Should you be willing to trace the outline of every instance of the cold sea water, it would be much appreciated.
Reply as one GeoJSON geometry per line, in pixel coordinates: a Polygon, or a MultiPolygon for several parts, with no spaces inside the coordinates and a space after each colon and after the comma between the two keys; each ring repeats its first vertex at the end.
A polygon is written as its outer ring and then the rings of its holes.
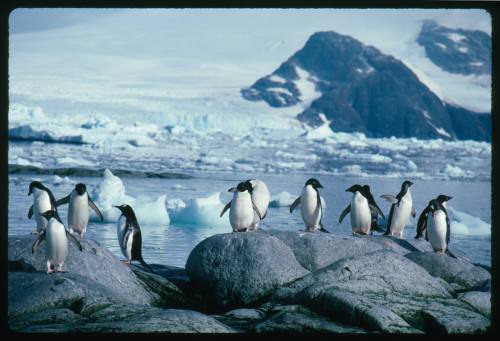
{"type": "MultiPolygon", "coordinates": [[[[148,215],[148,223],[141,223],[143,246],[143,256],[146,262],[183,267],[191,251],[199,242],[215,234],[231,232],[228,213],[218,219],[221,209],[231,198],[232,193],[226,191],[231,187],[236,186],[239,181],[255,178],[265,181],[273,198],[282,197],[269,208],[266,218],[261,222],[260,229],[297,230],[304,228],[299,209],[290,214],[287,204],[299,194],[308,177],[316,177],[325,187],[319,190],[326,203],[324,226],[334,234],[351,235],[349,216],[339,225],[338,220],[340,213],[350,202],[352,194],[344,190],[354,184],[369,184],[376,200],[387,216],[391,205],[379,196],[383,194],[398,194],[403,179],[310,174],[222,173],[193,173],[193,178],[188,179],[174,178],[170,179],[121,177],[126,194],[132,197],[155,198],[166,194],[165,206],[168,210],[170,223],[154,218],[161,213],[152,205],[148,212],[141,208],[142,216],[148,215]],[[218,201],[216,195],[192,205],[192,210],[174,211],[177,202],[189,203],[190,199],[205,198],[216,192],[220,193],[218,201]],[[203,215],[211,217],[204,220],[203,215]]],[[[491,181],[468,181],[420,179],[408,179],[415,182],[411,189],[417,217],[411,220],[404,232],[404,238],[413,238],[418,216],[429,200],[439,194],[445,194],[454,197],[448,204],[451,221],[451,244],[474,262],[491,266],[491,181]]],[[[86,183],[89,194],[93,192],[104,179],[100,177],[71,177],[64,182],[53,175],[11,174],[9,178],[8,235],[28,235],[35,229],[36,221],[27,219],[27,213],[34,200],[28,194],[29,182],[35,179],[40,180],[51,189],[57,199],[69,194],[76,182],[86,183]]],[[[112,221],[103,223],[91,221],[87,229],[86,238],[97,240],[119,258],[123,259],[116,236],[116,222],[112,221]]],[[[58,208],[63,222],[67,222],[67,205],[58,208]]]]}

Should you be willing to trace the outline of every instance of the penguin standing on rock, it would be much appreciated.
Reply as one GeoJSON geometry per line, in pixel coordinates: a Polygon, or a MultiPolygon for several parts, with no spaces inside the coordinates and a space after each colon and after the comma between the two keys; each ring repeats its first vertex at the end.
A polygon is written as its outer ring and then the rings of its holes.
{"type": "Polygon", "coordinates": [[[313,232],[318,229],[323,232],[329,233],[329,231],[324,228],[322,223],[323,213],[323,209],[320,195],[318,189],[323,187],[316,178],[310,178],[304,185],[301,195],[294,201],[290,207],[290,214],[300,203],[301,207],[301,214],[306,227],[304,231],[313,232]]]}
{"type": "Polygon", "coordinates": [[[47,262],[47,274],[53,273],[52,266],[57,267],[56,272],[63,272],[62,268],[68,253],[68,239],[75,243],[75,244],[81,252],[83,249],[81,245],[78,241],[64,226],[56,210],[50,210],[41,214],[48,222],[46,230],[42,230],[38,238],[34,243],[32,247],[32,253],[34,253],[37,247],[46,240],[45,254],[47,262]]]}
{"type": "Polygon", "coordinates": [[[71,233],[78,232],[81,242],[83,238],[89,221],[89,212],[88,207],[90,206],[96,213],[103,222],[103,216],[95,204],[88,195],[85,184],[81,183],[78,183],[68,196],[60,199],[56,202],[56,207],[68,203],[69,203],[68,214],[68,228],[71,233]]]}
{"type": "Polygon", "coordinates": [[[138,261],[151,272],[154,272],[148,264],[144,260],[142,256],[142,239],[141,230],[132,207],[128,205],[124,204],[119,206],[113,206],[120,210],[122,214],[119,218],[117,226],[117,234],[120,247],[121,250],[126,259],[124,262],[130,265],[133,260],[138,261]]]}
{"type": "MultiPolygon", "coordinates": [[[[415,237],[415,239],[417,239],[421,238],[426,230],[428,223],[428,219],[429,215],[432,211],[432,207],[431,207],[433,200],[431,200],[427,206],[421,213],[418,220],[417,227],[417,233],[415,237]]],[[[445,195],[440,194],[440,195],[435,198],[442,206],[442,207],[447,218],[448,218],[448,216],[446,210],[446,202],[453,198],[452,197],[445,195]]]]}
{"type": "Polygon", "coordinates": [[[382,195],[381,197],[392,203],[388,219],[386,232],[383,235],[390,235],[402,238],[404,229],[409,220],[411,214],[414,218],[416,215],[415,209],[413,208],[410,187],[414,184],[409,181],[404,181],[402,184],[401,189],[397,196],[389,195],[382,195]]]}
{"type": "Polygon", "coordinates": [[[350,213],[351,226],[353,234],[361,234],[365,235],[370,232],[372,224],[372,212],[380,213],[383,217],[383,214],[378,206],[375,202],[370,192],[368,186],[361,186],[357,184],[345,190],[353,193],[352,201],[342,212],[339,219],[340,224],[349,211],[350,213]]]}
{"type": "Polygon", "coordinates": [[[372,194],[371,195],[371,190],[369,185],[364,185],[363,187],[364,191],[364,195],[365,195],[368,201],[371,213],[371,223],[370,234],[373,234],[373,231],[384,232],[386,232],[381,228],[379,226],[378,221],[379,213],[385,221],[385,217],[382,211],[377,204],[372,194]]]}
{"type": "Polygon", "coordinates": [[[263,220],[267,215],[268,206],[270,201],[270,194],[266,184],[262,180],[253,179],[251,180],[247,180],[251,185],[253,189],[251,195],[252,201],[255,205],[258,211],[262,215],[261,219],[258,214],[254,210],[254,218],[249,230],[253,231],[257,229],[261,220],[263,220]]]}
{"type": "Polygon", "coordinates": [[[46,212],[52,210],[56,210],[56,201],[54,196],[51,191],[40,182],[38,181],[33,181],[30,183],[28,196],[33,194],[33,204],[30,208],[28,212],[28,219],[31,219],[34,214],[37,224],[37,229],[31,233],[33,234],[37,234],[45,230],[47,226],[48,222],[41,213],[46,212]]]}
{"type": "Polygon", "coordinates": [[[262,215],[252,199],[253,190],[254,190],[252,183],[249,181],[243,181],[245,182],[240,182],[236,188],[231,188],[227,191],[234,193],[232,199],[223,209],[220,214],[221,218],[229,208],[229,220],[234,232],[244,232],[257,229],[252,227],[254,224],[254,214],[256,214],[259,221],[262,219],[262,215]]]}
{"type": "Polygon", "coordinates": [[[449,243],[450,239],[450,221],[447,214],[446,210],[441,202],[437,199],[430,200],[429,207],[430,211],[426,220],[427,222],[427,227],[425,230],[425,237],[430,243],[435,252],[439,254],[443,254],[447,251],[447,247],[449,243]]]}

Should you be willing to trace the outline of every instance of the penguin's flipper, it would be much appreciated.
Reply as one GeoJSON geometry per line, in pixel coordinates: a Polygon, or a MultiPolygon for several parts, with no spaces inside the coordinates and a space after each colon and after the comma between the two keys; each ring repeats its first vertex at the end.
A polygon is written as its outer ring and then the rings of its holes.
{"type": "Polygon", "coordinates": [[[385,217],[382,211],[378,206],[379,205],[373,204],[369,204],[370,209],[371,211],[379,213],[383,218],[384,220],[385,218],[385,217]]]}
{"type": "Polygon", "coordinates": [[[414,207],[412,207],[411,214],[414,219],[416,216],[416,211],[414,207]]]}
{"type": "Polygon", "coordinates": [[[349,204],[342,212],[339,218],[339,223],[341,224],[345,216],[350,212],[351,208],[351,204],[349,204]]]}
{"type": "Polygon", "coordinates": [[[39,236],[35,241],[32,246],[32,253],[34,253],[37,247],[42,244],[45,240],[46,236],[46,231],[44,230],[42,230],[39,236]]]}
{"type": "Polygon", "coordinates": [[[390,227],[392,223],[392,219],[395,205],[394,203],[391,207],[387,223],[386,230],[384,234],[385,235],[389,235],[390,233],[390,227]]]}
{"type": "Polygon", "coordinates": [[[80,251],[83,251],[83,248],[81,244],[76,238],[76,237],[67,230],[66,229],[66,234],[67,238],[77,246],[80,251]]]}
{"type": "Polygon", "coordinates": [[[88,203],[91,208],[92,208],[99,217],[102,223],[103,221],[103,217],[100,211],[93,201],[88,196],[88,203]]]}
{"type": "Polygon", "coordinates": [[[446,242],[447,248],[448,250],[448,246],[450,241],[450,221],[447,214],[446,215],[446,222],[447,226],[446,235],[446,242]]]}
{"type": "Polygon", "coordinates": [[[62,198],[56,201],[55,205],[56,207],[61,205],[69,203],[70,199],[70,195],[67,196],[62,198]]]}
{"type": "Polygon", "coordinates": [[[427,227],[427,217],[429,213],[431,210],[430,206],[427,206],[421,213],[418,220],[417,225],[417,233],[415,237],[417,239],[423,236],[423,234],[427,227]]]}
{"type": "Polygon", "coordinates": [[[258,209],[252,200],[252,205],[253,209],[257,214],[260,220],[262,220],[262,217],[258,209]]]}
{"type": "Polygon", "coordinates": [[[386,195],[381,195],[381,198],[383,198],[392,204],[394,204],[398,203],[398,200],[396,196],[388,194],[384,194],[386,195]]]}
{"type": "Polygon", "coordinates": [[[300,203],[300,197],[301,199],[300,195],[292,204],[290,207],[290,213],[292,213],[292,212],[300,203]]]}
{"type": "Polygon", "coordinates": [[[220,215],[221,218],[225,212],[231,207],[231,201],[228,204],[227,203],[221,212],[220,215]]]}
{"type": "Polygon", "coordinates": [[[31,219],[33,215],[33,206],[32,204],[28,212],[28,219],[31,219]]]}

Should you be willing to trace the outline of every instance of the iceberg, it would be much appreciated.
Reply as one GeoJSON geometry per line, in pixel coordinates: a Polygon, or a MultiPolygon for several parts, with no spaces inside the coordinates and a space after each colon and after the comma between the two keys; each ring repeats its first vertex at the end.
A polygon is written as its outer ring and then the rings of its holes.
{"type": "Polygon", "coordinates": [[[222,203],[220,199],[220,192],[215,192],[207,197],[197,198],[187,200],[185,203],[181,201],[177,200],[172,203],[168,202],[169,212],[172,223],[179,224],[184,224],[200,226],[228,226],[229,228],[227,232],[231,231],[228,215],[229,211],[222,217],[219,216],[225,204],[222,203]]]}
{"type": "MultiPolygon", "coordinates": [[[[121,179],[113,174],[109,169],[105,169],[102,180],[100,182],[91,193],[91,197],[100,210],[106,223],[113,223],[117,222],[121,214],[119,209],[112,207],[123,204],[127,204],[132,207],[136,215],[139,225],[170,225],[170,219],[166,206],[166,195],[162,195],[157,198],[152,200],[146,197],[135,198],[126,194],[124,185],[121,179]]],[[[99,222],[98,218],[92,210],[90,216],[90,220],[94,222],[99,222]]]]}
{"type": "Polygon", "coordinates": [[[460,211],[450,206],[447,206],[447,211],[449,215],[450,219],[450,226],[451,234],[463,235],[480,236],[486,236],[491,234],[491,225],[485,222],[479,218],[460,211]]]}

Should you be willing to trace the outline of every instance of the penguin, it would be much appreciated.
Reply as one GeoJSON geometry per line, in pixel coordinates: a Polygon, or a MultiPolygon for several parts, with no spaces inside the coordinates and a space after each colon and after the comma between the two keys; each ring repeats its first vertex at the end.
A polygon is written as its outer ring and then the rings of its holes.
{"type": "Polygon", "coordinates": [[[69,203],[68,214],[68,228],[71,233],[77,232],[80,237],[80,241],[82,241],[89,221],[89,213],[88,206],[90,206],[96,213],[99,217],[101,221],[103,221],[103,217],[97,206],[95,204],[91,199],[87,192],[85,184],[81,183],[78,183],[68,196],[57,200],[56,205],[57,207],[64,204],[69,203]]]}
{"type": "Polygon", "coordinates": [[[126,259],[124,261],[125,263],[130,265],[132,261],[139,261],[145,268],[154,273],[152,269],[144,260],[142,256],[142,239],[141,230],[135,214],[131,206],[124,204],[114,207],[119,209],[122,213],[118,220],[117,227],[117,235],[120,247],[121,250],[126,259]]]}
{"type": "Polygon", "coordinates": [[[223,209],[220,214],[221,218],[229,208],[229,217],[230,223],[234,232],[242,232],[255,230],[252,226],[254,223],[254,214],[256,214],[259,221],[262,219],[262,215],[252,199],[253,189],[253,184],[249,181],[243,181],[245,182],[240,182],[236,188],[231,188],[227,191],[234,193],[232,199],[223,209]]]}
{"type": "Polygon", "coordinates": [[[50,210],[40,214],[48,221],[46,230],[42,230],[37,239],[32,246],[32,253],[34,253],[37,247],[46,240],[45,254],[47,262],[47,274],[53,273],[52,266],[57,267],[56,272],[63,272],[62,268],[66,259],[68,252],[68,239],[76,244],[79,250],[83,250],[82,246],[78,241],[64,226],[56,210],[50,210]]]}
{"type": "MultiPolygon", "coordinates": [[[[417,233],[415,237],[415,239],[417,239],[421,238],[426,230],[428,222],[428,217],[430,212],[432,211],[431,207],[432,199],[428,204],[426,208],[422,211],[419,217],[417,225],[417,233]]],[[[446,202],[453,198],[452,197],[445,195],[440,194],[434,199],[436,200],[441,204],[442,204],[444,211],[447,217],[448,217],[446,210],[446,202]]]]}
{"type": "Polygon", "coordinates": [[[50,190],[39,181],[33,181],[30,183],[28,196],[34,193],[33,200],[33,205],[29,208],[28,215],[27,215],[30,220],[34,214],[37,223],[37,227],[35,231],[32,232],[32,234],[37,234],[46,229],[47,225],[47,221],[41,213],[52,210],[56,210],[56,201],[54,196],[50,190]]]}
{"type": "Polygon", "coordinates": [[[290,207],[290,214],[300,203],[301,207],[301,214],[306,227],[305,231],[314,232],[319,226],[319,230],[328,233],[330,232],[324,228],[322,223],[323,213],[323,209],[320,195],[318,189],[323,187],[316,178],[311,178],[306,181],[301,194],[292,204],[290,207]]]}
{"type": "Polygon", "coordinates": [[[425,231],[425,237],[427,241],[429,241],[434,251],[438,254],[443,254],[447,251],[447,247],[449,243],[450,239],[450,221],[448,215],[444,206],[442,202],[437,199],[432,199],[429,204],[430,211],[428,215],[427,222],[427,227],[425,231]]]}
{"type": "Polygon", "coordinates": [[[379,228],[378,219],[379,214],[381,215],[384,220],[385,220],[385,216],[382,211],[377,204],[372,194],[371,195],[371,190],[369,185],[364,185],[363,188],[365,191],[365,196],[368,200],[368,202],[370,206],[371,215],[372,219],[370,231],[370,234],[373,234],[373,231],[384,232],[385,232],[380,226],[379,228]]]}
{"type": "Polygon", "coordinates": [[[401,189],[397,196],[389,195],[382,195],[381,197],[392,203],[387,223],[387,227],[384,235],[395,235],[402,239],[404,229],[409,220],[410,215],[414,217],[417,216],[412,204],[412,196],[409,188],[414,184],[410,181],[404,181],[402,184],[401,189]]]}
{"type": "Polygon", "coordinates": [[[353,193],[352,201],[342,212],[339,219],[339,224],[350,211],[350,216],[352,231],[353,234],[360,234],[365,235],[370,232],[372,224],[372,211],[379,212],[383,215],[380,209],[376,204],[368,189],[368,193],[366,186],[363,186],[356,184],[345,190],[353,193]]]}
{"type": "MultiPolygon", "coordinates": [[[[268,206],[270,201],[270,194],[266,184],[263,181],[255,179],[250,179],[246,181],[251,184],[252,188],[251,198],[258,210],[262,215],[262,219],[259,218],[257,213],[254,210],[254,218],[252,223],[249,228],[249,231],[253,231],[257,230],[259,225],[260,221],[264,219],[267,215],[268,206]]],[[[232,188],[228,191],[233,192],[237,189],[236,188],[232,188]]]]}

